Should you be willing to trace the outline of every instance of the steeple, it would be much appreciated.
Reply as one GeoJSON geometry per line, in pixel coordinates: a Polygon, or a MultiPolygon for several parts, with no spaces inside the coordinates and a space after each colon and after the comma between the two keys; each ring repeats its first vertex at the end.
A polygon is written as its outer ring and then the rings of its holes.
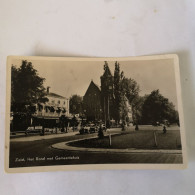
{"type": "Polygon", "coordinates": [[[104,68],[104,72],[102,76],[100,77],[101,81],[101,102],[103,110],[104,119],[105,123],[110,120],[113,119],[114,107],[113,108],[114,103],[113,94],[113,90],[114,78],[112,74],[108,65],[107,61],[105,61],[104,68]]]}
{"type": "Polygon", "coordinates": [[[112,75],[112,74],[108,65],[107,61],[105,61],[104,68],[104,72],[103,77],[113,76],[112,75]]]}

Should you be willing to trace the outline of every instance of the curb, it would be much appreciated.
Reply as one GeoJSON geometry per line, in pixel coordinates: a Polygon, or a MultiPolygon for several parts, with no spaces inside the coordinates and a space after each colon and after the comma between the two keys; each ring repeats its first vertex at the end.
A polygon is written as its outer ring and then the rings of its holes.
{"type": "Polygon", "coordinates": [[[95,138],[98,136],[93,136],[93,137],[82,139],[80,139],[72,141],[62,142],[55,144],[54,143],[51,147],[55,149],[62,150],[74,151],[81,152],[93,152],[110,153],[155,153],[178,154],[182,154],[182,150],[173,150],[155,149],[153,150],[139,149],[130,148],[126,149],[114,149],[96,148],[85,148],[69,146],[68,144],[72,142],[74,142],[84,140],[95,138]]]}
{"type": "Polygon", "coordinates": [[[74,133],[73,135],[71,131],[70,133],[72,134],[66,133],[50,134],[45,134],[44,136],[36,135],[30,135],[29,137],[29,135],[18,137],[13,137],[11,138],[10,136],[10,142],[26,142],[37,141],[51,139],[63,137],[73,136],[79,132],[74,132],[74,133]]]}

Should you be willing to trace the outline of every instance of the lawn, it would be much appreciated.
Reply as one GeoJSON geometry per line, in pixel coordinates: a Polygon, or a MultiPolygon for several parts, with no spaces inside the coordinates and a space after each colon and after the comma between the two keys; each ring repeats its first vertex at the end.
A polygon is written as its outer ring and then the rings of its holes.
{"type": "Polygon", "coordinates": [[[169,131],[168,130],[166,134],[164,134],[160,131],[150,130],[144,130],[140,131],[135,131],[121,132],[121,134],[113,135],[111,137],[111,147],[109,144],[109,138],[110,137],[106,136],[102,139],[95,138],[83,140],[78,141],[69,143],[69,145],[77,147],[96,148],[103,148],[124,149],[132,148],[139,149],[181,149],[180,131],[179,130],[169,131]]]}

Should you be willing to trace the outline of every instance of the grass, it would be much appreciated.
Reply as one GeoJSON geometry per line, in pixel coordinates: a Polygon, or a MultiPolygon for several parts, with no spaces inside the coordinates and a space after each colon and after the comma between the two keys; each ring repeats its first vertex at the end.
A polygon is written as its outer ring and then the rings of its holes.
{"type": "Polygon", "coordinates": [[[110,147],[109,142],[109,138],[110,137],[106,136],[102,139],[95,138],[83,140],[78,141],[70,143],[69,145],[77,147],[96,148],[103,148],[124,149],[132,148],[139,149],[181,149],[181,145],[180,132],[179,130],[169,131],[168,130],[166,134],[164,134],[160,131],[150,130],[141,130],[143,131],[123,132],[120,134],[116,135],[112,135],[112,144],[110,147]],[[155,135],[156,137],[156,143],[155,140],[155,135]],[[157,141],[157,146],[156,144],[157,141]]]}

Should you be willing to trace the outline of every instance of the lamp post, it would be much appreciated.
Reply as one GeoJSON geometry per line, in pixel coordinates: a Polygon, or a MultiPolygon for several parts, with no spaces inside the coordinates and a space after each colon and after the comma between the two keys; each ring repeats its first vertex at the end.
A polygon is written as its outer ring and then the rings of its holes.
{"type": "Polygon", "coordinates": [[[136,114],[135,118],[136,118],[135,130],[138,131],[139,130],[138,123],[137,108],[137,106],[134,108],[136,109],[136,113],[134,114],[136,114]]]}
{"type": "Polygon", "coordinates": [[[111,98],[110,94],[112,91],[112,85],[110,85],[109,84],[108,89],[107,101],[108,107],[107,117],[108,123],[107,125],[110,129],[110,96],[111,98]]]}

